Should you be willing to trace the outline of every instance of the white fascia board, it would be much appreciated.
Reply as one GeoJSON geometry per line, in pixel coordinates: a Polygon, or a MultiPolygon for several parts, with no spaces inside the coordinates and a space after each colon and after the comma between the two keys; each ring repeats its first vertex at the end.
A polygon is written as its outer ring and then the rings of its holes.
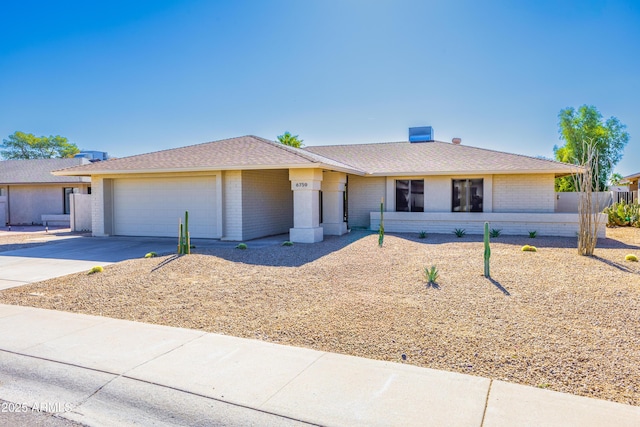
{"type": "Polygon", "coordinates": [[[529,170],[507,170],[503,171],[491,170],[463,171],[458,171],[454,170],[448,171],[417,171],[397,172],[389,173],[385,172],[375,173],[367,173],[366,176],[380,177],[381,176],[397,177],[406,176],[432,176],[455,175],[461,176],[470,175],[501,175],[546,174],[553,174],[557,176],[564,176],[579,172],[579,170],[572,171],[562,170],[529,170]]]}
{"type": "Polygon", "coordinates": [[[51,172],[57,176],[79,176],[110,175],[143,174],[169,173],[207,172],[225,170],[261,170],[319,168],[334,171],[343,172],[356,175],[365,175],[365,172],[356,169],[320,163],[311,163],[313,164],[275,165],[238,165],[209,167],[191,168],[176,168],[154,169],[139,169],[107,170],[78,171],[78,172],[62,170],[51,172]]]}

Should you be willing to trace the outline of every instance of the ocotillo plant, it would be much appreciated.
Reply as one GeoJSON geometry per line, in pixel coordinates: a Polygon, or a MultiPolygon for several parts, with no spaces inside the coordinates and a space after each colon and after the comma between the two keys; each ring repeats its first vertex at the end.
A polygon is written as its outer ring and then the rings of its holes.
{"type": "Polygon", "coordinates": [[[488,278],[490,277],[490,255],[491,255],[489,235],[489,223],[485,221],[484,230],[484,276],[488,278]]]}
{"type": "Polygon", "coordinates": [[[384,235],[384,217],[383,219],[384,211],[384,198],[381,198],[380,211],[380,222],[379,233],[379,237],[378,241],[379,247],[383,247],[384,235]]]}
{"type": "Polygon", "coordinates": [[[188,211],[185,211],[185,223],[183,224],[180,218],[179,225],[179,233],[178,250],[178,254],[190,254],[190,246],[191,248],[190,239],[190,235],[188,227],[188,211]]]}

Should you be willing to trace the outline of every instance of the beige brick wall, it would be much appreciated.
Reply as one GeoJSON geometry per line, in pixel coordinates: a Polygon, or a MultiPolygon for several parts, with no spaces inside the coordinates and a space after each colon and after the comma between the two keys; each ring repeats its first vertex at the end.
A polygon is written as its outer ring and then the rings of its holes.
{"type": "Polygon", "coordinates": [[[242,239],[246,240],[266,236],[287,233],[293,225],[293,196],[288,170],[253,170],[242,172],[242,239]]]}
{"type": "Polygon", "coordinates": [[[104,200],[103,202],[104,194],[103,189],[104,179],[96,176],[92,176],[91,185],[92,190],[91,205],[92,227],[92,236],[105,236],[104,223],[104,200]]]}
{"type": "Polygon", "coordinates": [[[554,212],[555,206],[554,174],[547,174],[545,175],[494,175],[493,180],[493,212],[518,212],[541,213],[554,212]]]}
{"type": "Polygon", "coordinates": [[[242,232],[242,223],[243,219],[242,214],[242,171],[226,171],[222,173],[223,179],[223,192],[224,214],[222,238],[226,240],[234,240],[239,241],[243,239],[242,232]]]}
{"type": "Polygon", "coordinates": [[[360,227],[369,228],[370,224],[370,212],[375,211],[379,211],[381,198],[385,196],[386,182],[386,177],[362,177],[354,175],[348,175],[348,223],[349,227],[360,227]]]}

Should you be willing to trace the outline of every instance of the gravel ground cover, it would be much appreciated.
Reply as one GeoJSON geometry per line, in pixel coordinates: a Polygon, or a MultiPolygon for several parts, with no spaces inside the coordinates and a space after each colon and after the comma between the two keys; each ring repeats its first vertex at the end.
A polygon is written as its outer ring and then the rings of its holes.
{"type": "Polygon", "coordinates": [[[382,249],[377,246],[377,235],[360,230],[313,245],[276,246],[257,249],[217,249],[181,257],[169,255],[156,258],[131,260],[107,266],[102,274],[75,274],[0,292],[0,302],[84,313],[201,330],[476,375],[640,406],[640,264],[623,259],[628,252],[640,256],[640,228],[607,229],[608,238],[600,241],[594,258],[577,255],[575,238],[503,236],[492,239],[491,280],[483,276],[483,236],[428,235],[424,240],[409,234],[386,235],[382,249]],[[436,286],[428,286],[423,279],[423,269],[435,264],[441,274],[436,286]],[[537,246],[538,252],[521,252],[524,244],[537,246]]]}

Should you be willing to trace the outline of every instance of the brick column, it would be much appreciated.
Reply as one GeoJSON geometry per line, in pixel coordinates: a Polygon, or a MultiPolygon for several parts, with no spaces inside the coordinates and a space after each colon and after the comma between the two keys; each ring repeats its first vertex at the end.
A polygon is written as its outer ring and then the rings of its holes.
{"type": "Polygon", "coordinates": [[[344,195],[346,180],[346,174],[339,172],[331,172],[327,171],[323,173],[322,190],[322,203],[323,221],[322,225],[325,235],[344,235],[347,231],[347,225],[344,221],[344,195]]]}
{"type": "Polygon", "coordinates": [[[290,229],[290,238],[291,242],[310,243],[319,242],[323,240],[323,229],[319,223],[319,212],[320,207],[319,200],[319,194],[323,177],[321,169],[289,169],[289,178],[291,182],[291,187],[294,194],[294,227],[290,229]]]}

